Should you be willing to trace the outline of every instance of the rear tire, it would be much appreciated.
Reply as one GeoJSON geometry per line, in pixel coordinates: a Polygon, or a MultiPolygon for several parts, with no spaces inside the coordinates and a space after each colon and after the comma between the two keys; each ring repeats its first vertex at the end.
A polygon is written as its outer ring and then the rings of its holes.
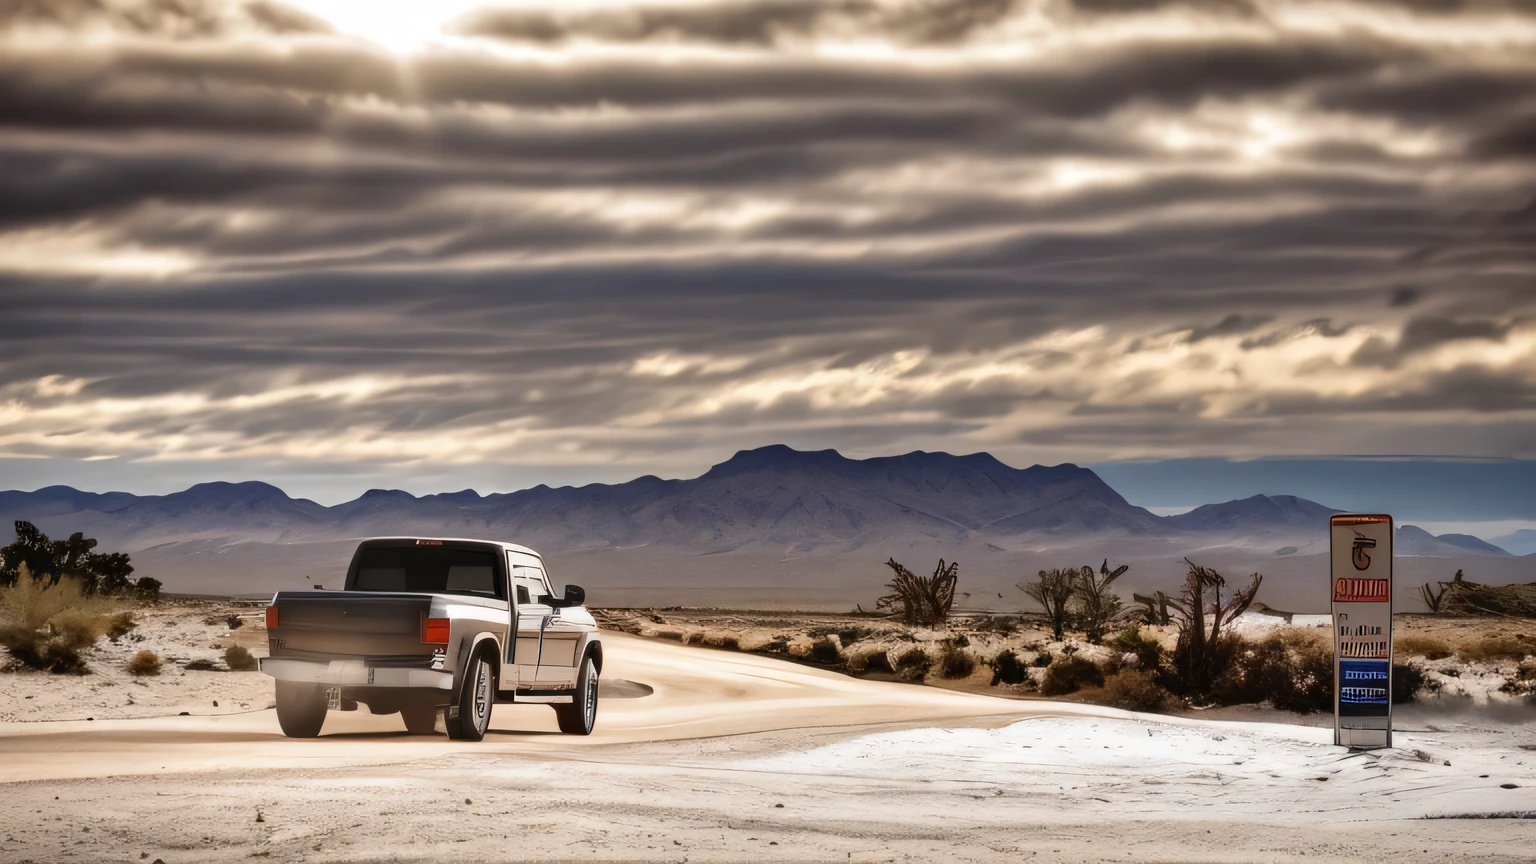
{"type": "Polygon", "coordinates": [[[482,650],[473,656],[464,673],[455,705],[457,716],[449,716],[445,720],[448,736],[456,740],[481,741],[488,729],[494,697],[495,684],[493,667],[482,650]]]}
{"type": "Polygon", "coordinates": [[[438,710],[435,704],[429,703],[409,704],[402,707],[401,712],[407,731],[413,735],[431,735],[436,734],[436,725],[438,710]]]}
{"type": "Polygon", "coordinates": [[[561,733],[575,735],[590,735],[594,728],[597,711],[598,693],[598,673],[591,655],[583,658],[576,688],[572,694],[572,704],[553,704],[561,733]]]}
{"type": "Polygon", "coordinates": [[[278,680],[276,684],[276,706],[279,725],[286,736],[292,738],[313,738],[319,735],[327,713],[327,704],[323,689],[320,685],[278,680]]]}

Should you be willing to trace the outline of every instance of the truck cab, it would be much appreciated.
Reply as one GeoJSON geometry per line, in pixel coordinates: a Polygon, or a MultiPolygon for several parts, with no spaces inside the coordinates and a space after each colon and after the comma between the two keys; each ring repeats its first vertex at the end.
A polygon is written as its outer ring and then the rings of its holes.
{"type": "Polygon", "coordinates": [[[488,728],[492,706],[498,703],[531,702],[553,705],[562,733],[589,735],[595,723],[602,648],[595,621],[584,606],[584,590],[572,584],[555,596],[542,557],[531,549],[511,543],[470,539],[385,537],[363,540],[354,553],[342,591],[277,592],[267,610],[269,656],[260,660],[260,670],[276,679],[278,720],[289,737],[317,737],[328,710],[356,710],[360,704],[375,714],[401,713],[408,731],[419,734],[434,733],[440,716],[451,738],[480,740],[488,728]]]}

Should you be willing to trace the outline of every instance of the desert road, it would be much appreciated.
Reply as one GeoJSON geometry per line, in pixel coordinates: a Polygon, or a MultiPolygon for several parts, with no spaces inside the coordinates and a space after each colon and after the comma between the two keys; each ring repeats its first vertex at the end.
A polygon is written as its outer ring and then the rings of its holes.
{"type": "Polygon", "coordinates": [[[1294,861],[1530,861],[1536,779],[1536,725],[1450,723],[1401,731],[1395,749],[1362,755],[1332,746],[1327,728],[1169,718],[1076,704],[1012,700],[857,679],[768,658],[611,634],[597,732],[585,739],[559,735],[546,706],[497,706],[488,739],[474,744],[406,735],[398,717],[332,711],[320,740],[282,738],[273,712],[49,723],[0,723],[0,862],[465,861],[1294,861]]]}

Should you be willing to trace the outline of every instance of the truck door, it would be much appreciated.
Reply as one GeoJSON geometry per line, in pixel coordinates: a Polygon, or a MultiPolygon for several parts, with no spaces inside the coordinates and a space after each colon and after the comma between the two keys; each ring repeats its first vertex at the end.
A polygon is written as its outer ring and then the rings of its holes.
{"type": "Polygon", "coordinates": [[[514,559],[510,562],[515,603],[516,627],[515,638],[508,641],[511,653],[507,660],[508,668],[515,669],[517,686],[525,689],[534,686],[538,678],[538,667],[544,637],[553,609],[548,603],[549,595],[540,570],[536,565],[514,559]]]}

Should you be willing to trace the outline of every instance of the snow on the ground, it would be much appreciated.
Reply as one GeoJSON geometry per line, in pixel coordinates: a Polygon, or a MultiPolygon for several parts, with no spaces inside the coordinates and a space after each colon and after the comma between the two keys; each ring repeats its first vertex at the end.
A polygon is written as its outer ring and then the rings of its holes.
{"type": "Polygon", "coordinates": [[[822,777],[854,777],[994,787],[999,795],[1023,793],[1025,802],[1049,809],[1068,805],[1123,819],[1209,819],[1216,812],[1244,820],[1293,822],[1301,812],[1326,812],[1329,819],[1387,819],[1536,810],[1536,753],[1518,748],[1536,743],[1536,729],[1529,725],[1482,731],[1467,729],[1442,733],[1396,732],[1393,750],[1354,752],[1332,745],[1332,728],[1181,721],[1139,715],[1126,718],[1049,717],[1025,720],[1000,729],[917,729],[877,733],[805,751],[743,761],[736,768],[822,777]]]}

